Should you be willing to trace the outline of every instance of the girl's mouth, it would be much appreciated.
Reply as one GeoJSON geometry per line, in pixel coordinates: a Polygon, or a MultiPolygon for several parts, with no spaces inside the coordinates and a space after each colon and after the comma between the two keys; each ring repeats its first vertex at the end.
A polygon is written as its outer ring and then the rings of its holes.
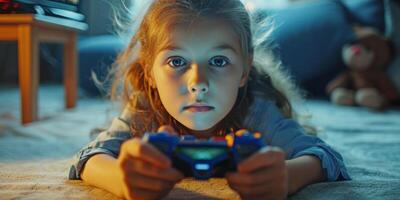
{"type": "Polygon", "coordinates": [[[206,104],[198,103],[197,103],[187,106],[184,107],[183,110],[186,110],[190,112],[207,112],[212,110],[215,109],[213,106],[210,106],[206,104]]]}
{"type": "Polygon", "coordinates": [[[190,107],[185,107],[184,110],[186,110],[190,112],[207,112],[214,109],[213,107],[207,106],[188,106],[190,107]]]}

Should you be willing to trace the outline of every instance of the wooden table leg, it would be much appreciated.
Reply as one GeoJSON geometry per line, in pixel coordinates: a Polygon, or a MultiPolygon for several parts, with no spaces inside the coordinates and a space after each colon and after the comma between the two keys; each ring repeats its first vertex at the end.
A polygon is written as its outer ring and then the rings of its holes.
{"type": "Polygon", "coordinates": [[[65,98],[65,107],[67,108],[71,108],[75,107],[76,103],[77,95],[77,63],[76,42],[76,32],[72,32],[68,34],[68,38],[65,44],[64,45],[64,76],[65,98]]]}
{"type": "Polygon", "coordinates": [[[39,62],[38,58],[39,44],[37,39],[35,36],[34,29],[29,25],[18,25],[18,66],[20,93],[21,105],[21,109],[22,123],[25,124],[34,121],[38,119],[37,106],[38,93],[39,75],[39,62]]]}

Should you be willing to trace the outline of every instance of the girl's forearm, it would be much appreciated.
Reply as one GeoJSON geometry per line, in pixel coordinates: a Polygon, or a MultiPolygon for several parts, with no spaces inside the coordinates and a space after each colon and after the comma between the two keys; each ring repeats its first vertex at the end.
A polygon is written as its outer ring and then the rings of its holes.
{"type": "Polygon", "coordinates": [[[86,163],[84,169],[81,174],[82,181],[83,180],[91,185],[104,189],[114,194],[119,197],[123,197],[123,194],[121,182],[121,178],[119,173],[117,159],[105,154],[97,154],[90,158],[86,163]]]}
{"type": "Polygon", "coordinates": [[[320,160],[316,156],[306,155],[290,160],[286,160],[286,166],[288,173],[288,179],[289,195],[294,193],[303,187],[307,185],[325,180],[325,176],[323,172],[320,160]]]}

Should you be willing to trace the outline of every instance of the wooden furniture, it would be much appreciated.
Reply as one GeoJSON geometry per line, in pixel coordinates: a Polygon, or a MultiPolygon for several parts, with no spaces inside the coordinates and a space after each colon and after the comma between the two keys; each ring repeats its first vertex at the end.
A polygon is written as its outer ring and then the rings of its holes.
{"type": "Polygon", "coordinates": [[[65,90],[65,108],[72,108],[76,106],[77,92],[77,64],[76,41],[76,32],[87,28],[87,24],[54,17],[31,14],[0,14],[0,41],[7,40],[17,41],[18,45],[18,70],[21,105],[21,120],[23,124],[29,123],[38,119],[38,104],[39,66],[39,43],[44,42],[60,43],[64,45],[64,68],[63,79],[65,90]]]}

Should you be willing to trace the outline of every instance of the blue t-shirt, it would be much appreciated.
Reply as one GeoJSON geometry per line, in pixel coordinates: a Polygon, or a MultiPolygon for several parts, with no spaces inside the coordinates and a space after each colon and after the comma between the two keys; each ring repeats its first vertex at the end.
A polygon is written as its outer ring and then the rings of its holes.
{"type": "MultiPolygon", "coordinates": [[[[263,134],[263,137],[268,145],[279,147],[285,151],[287,160],[306,155],[312,155],[318,157],[321,161],[323,170],[328,181],[347,180],[351,180],[344,165],[342,156],[316,136],[308,135],[300,125],[293,119],[284,117],[279,109],[273,101],[262,99],[264,98],[255,98],[244,121],[244,126],[250,130],[256,130],[263,134]]],[[[108,130],[100,133],[98,137],[77,153],[74,158],[73,164],[70,169],[69,175],[69,179],[81,179],[80,174],[87,160],[93,155],[101,153],[107,154],[117,158],[119,154],[122,143],[132,137],[129,131],[130,128],[127,122],[129,119],[128,109],[125,109],[121,116],[114,119],[108,130]]]]}

